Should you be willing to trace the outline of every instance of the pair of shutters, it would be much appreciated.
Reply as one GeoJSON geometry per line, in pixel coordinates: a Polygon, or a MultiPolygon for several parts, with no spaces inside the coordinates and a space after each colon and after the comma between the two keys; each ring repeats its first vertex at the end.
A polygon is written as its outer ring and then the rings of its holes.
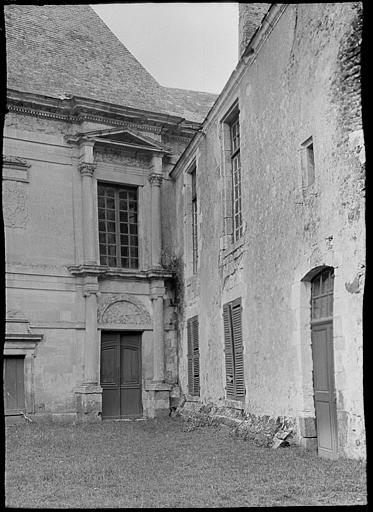
{"type": "Polygon", "coordinates": [[[199,336],[198,331],[199,329],[198,316],[190,318],[187,322],[188,353],[188,386],[189,394],[193,396],[199,396],[200,392],[200,378],[199,355],[199,336]]]}
{"type": "Polygon", "coordinates": [[[242,333],[242,316],[241,299],[239,298],[223,306],[224,333],[225,351],[226,379],[226,385],[227,397],[232,399],[243,400],[245,395],[244,367],[242,333]]]}

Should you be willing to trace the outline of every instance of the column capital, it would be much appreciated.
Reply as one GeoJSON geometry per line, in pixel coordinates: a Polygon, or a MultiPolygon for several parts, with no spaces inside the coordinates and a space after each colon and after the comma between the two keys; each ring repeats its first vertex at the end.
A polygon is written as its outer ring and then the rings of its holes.
{"type": "Polygon", "coordinates": [[[78,166],[80,173],[83,176],[87,176],[92,177],[94,173],[96,167],[95,164],[85,162],[81,162],[78,166]]]}
{"type": "Polygon", "coordinates": [[[150,174],[148,178],[151,185],[151,186],[160,187],[163,179],[163,176],[159,174],[153,173],[151,174],[150,174]]]}

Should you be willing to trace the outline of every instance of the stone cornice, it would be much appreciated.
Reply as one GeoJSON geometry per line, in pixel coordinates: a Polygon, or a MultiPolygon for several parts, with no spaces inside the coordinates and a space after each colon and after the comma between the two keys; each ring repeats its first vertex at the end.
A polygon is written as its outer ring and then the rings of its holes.
{"type": "Polygon", "coordinates": [[[163,279],[168,279],[173,277],[173,273],[164,269],[159,268],[144,270],[130,270],[118,268],[113,268],[100,265],[94,265],[83,264],[79,265],[72,265],[67,267],[70,273],[77,277],[96,276],[99,278],[112,278],[112,277],[124,279],[138,279],[142,280],[163,279]]]}
{"type": "Polygon", "coordinates": [[[32,116],[79,124],[84,121],[89,121],[121,127],[131,127],[142,131],[160,134],[164,133],[177,135],[188,138],[201,126],[197,122],[187,121],[179,116],[148,111],[75,96],[65,97],[61,99],[12,89],[8,89],[7,93],[8,107],[9,111],[32,116]]]}

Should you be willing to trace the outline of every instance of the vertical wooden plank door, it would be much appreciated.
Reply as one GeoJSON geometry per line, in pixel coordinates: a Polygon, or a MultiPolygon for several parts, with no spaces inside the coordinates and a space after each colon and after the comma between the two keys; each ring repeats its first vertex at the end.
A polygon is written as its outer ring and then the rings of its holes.
{"type": "Polygon", "coordinates": [[[103,419],[134,417],[142,416],[142,403],[141,396],[142,392],[141,379],[141,334],[135,333],[103,332],[101,338],[101,385],[103,389],[102,408],[102,415],[103,419]]]}
{"type": "Polygon", "coordinates": [[[24,356],[4,356],[3,372],[4,394],[4,409],[5,415],[15,415],[25,411],[25,401],[24,378],[24,356]]]}
{"type": "Polygon", "coordinates": [[[318,447],[318,455],[329,458],[337,458],[337,425],[336,402],[334,375],[333,326],[332,318],[333,312],[333,272],[328,269],[315,278],[312,284],[312,308],[311,323],[314,393],[318,447]]]}

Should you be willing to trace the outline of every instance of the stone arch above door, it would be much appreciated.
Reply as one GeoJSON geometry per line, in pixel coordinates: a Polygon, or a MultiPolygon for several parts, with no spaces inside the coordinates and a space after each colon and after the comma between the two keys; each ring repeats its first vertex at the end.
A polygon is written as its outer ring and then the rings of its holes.
{"type": "Polygon", "coordinates": [[[124,294],[102,294],[99,300],[98,311],[98,324],[110,324],[151,325],[151,316],[142,303],[137,299],[131,296],[124,294]]]}

